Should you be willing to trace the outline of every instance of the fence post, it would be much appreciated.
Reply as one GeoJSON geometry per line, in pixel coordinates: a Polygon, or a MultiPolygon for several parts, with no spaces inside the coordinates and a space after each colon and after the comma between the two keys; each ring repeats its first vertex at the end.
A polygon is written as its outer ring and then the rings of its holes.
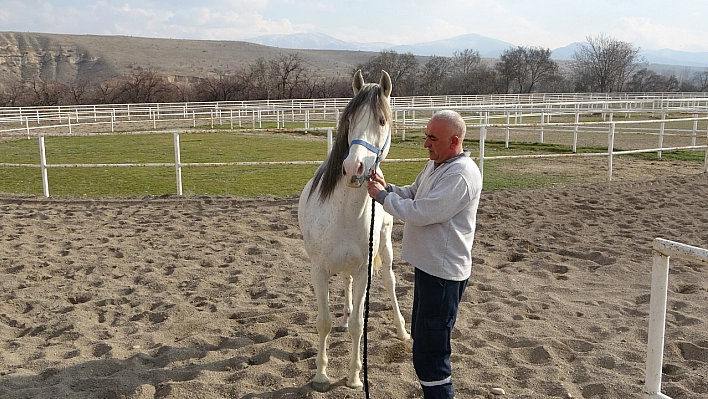
{"type": "Polygon", "coordinates": [[[327,131],[327,152],[328,156],[331,151],[333,144],[333,132],[332,128],[328,128],[327,131]]]}
{"type": "Polygon", "coordinates": [[[652,397],[660,397],[669,398],[666,396],[659,396],[661,387],[663,354],[667,295],[669,267],[669,256],[660,253],[654,249],[653,258],[650,304],[650,314],[648,334],[647,354],[647,358],[645,382],[645,392],[652,397]]]}
{"type": "Polygon", "coordinates": [[[579,122],[579,114],[580,116],[579,110],[579,106],[577,103],[576,105],[575,120],[573,138],[573,148],[572,152],[577,154],[577,142],[578,138],[579,122]]]}
{"type": "Polygon", "coordinates": [[[43,192],[45,197],[50,197],[49,191],[47,170],[46,157],[46,152],[45,147],[44,136],[40,135],[39,137],[40,157],[40,165],[42,180],[43,192]]]}
{"type": "Polygon", "coordinates": [[[505,148],[509,149],[510,131],[510,111],[506,111],[506,119],[505,138],[505,148]]]}
{"type": "MultiPolygon", "coordinates": [[[[659,140],[659,148],[663,148],[664,133],[665,127],[666,111],[662,109],[662,121],[660,125],[659,140]]],[[[662,157],[662,151],[658,151],[657,153],[657,157],[660,158],[662,157]]]]}
{"type": "Polygon", "coordinates": [[[182,184],[181,166],[180,145],[179,132],[173,132],[174,142],[174,148],[176,179],[177,195],[181,196],[183,195],[182,184]]]}
{"type": "Polygon", "coordinates": [[[487,129],[487,127],[488,126],[484,125],[480,127],[480,144],[479,167],[482,178],[483,180],[484,172],[484,162],[485,144],[487,129]]]}
{"type": "Polygon", "coordinates": [[[706,142],[707,147],[705,151],[704,162],[704,168],[703,172],[706,173],[708,173],[708,136],[706,142]]]}
{"type": "Polygon", "coordinates": [[[693,122],[693,126],[692,135],[691,146],[695,146],[696,145],[696,141],[698,126],[698,114],[693,114],[693,117],[696,118],[693,122]]]}
{"type": "Polygon", "coordinates": [[[615,130],[615,123],[610,123],[610,129],[608,139],[608,182],[612,181],[613,163],[613,153],[615,130]]]}
{"type": "Polygon", "coordinates": [[[72,135],[71,115],[70,113],[67,113],[67,119],[69,131],[69,135],[72,135]]]}

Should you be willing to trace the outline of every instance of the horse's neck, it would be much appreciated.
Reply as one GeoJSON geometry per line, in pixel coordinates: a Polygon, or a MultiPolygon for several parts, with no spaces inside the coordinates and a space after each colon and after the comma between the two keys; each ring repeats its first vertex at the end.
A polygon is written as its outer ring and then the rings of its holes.
{"type": "Polygon", "coordinates": [[[345,206],[346,209],[354,213],[360,213],[361,210],[369,206],[371,201],[366,188],[366,183],[358,188],[351,188],[340,182],[340,183],[335,191],[332,199],[345,206]]]}

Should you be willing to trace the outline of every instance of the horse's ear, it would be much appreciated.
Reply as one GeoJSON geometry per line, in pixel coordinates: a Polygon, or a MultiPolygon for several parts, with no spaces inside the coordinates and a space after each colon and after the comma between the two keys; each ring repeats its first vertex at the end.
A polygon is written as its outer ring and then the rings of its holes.
{"type": "Polygon", "coordinates": [[[386,71],[382,70],[381,78],[379,84],[383,92],[386,97],[390,97],[392,90],[392,83],[389,75],[386,71]]]}
{"type": "Polygon", "coordinates": [[[364,84],[364,82],[361,70],[357,70],[354,76],[352,86],[355,95],[363,88],[364,84]]]}

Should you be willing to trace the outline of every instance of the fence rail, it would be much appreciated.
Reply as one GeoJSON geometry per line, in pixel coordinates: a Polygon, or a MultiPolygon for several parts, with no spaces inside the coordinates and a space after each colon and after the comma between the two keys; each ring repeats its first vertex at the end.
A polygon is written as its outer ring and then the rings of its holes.
{"type": "MultiPolygon", "coordinates": [[[[406,133],[423,131],[431,113],[443,108],[454,109],[461,113],[470,129],[479,129],[480,154],[477,158],[483,173],[484,162],[505,159],[608,156],[608,180],[612,179],[614,156],[655,151],[660,158],[663,152],[682,150],[706,150],[703,172],[708,172],[708,145],[699,145],[697,141],[705,130],[708,139],[708,125],[705,129],[700,125],[708,121],[708,97],[703,93],[660,93],[586,94],[565,94],[410,97],[392,97],[394,137],[397,133],[405,141],[406,133]],[[539,155],[486,156],[484,144],[490,133],[503,134],[506,147],[514,140],[521,141],[521,135],[533,136],[532,140],[543,144],[549,134],[572,135],[572,153],[539,155]],[[616,138],[635,134],[658,136],[657,145],[614,152],[616,138]],[[599,141],[608,148],[606,152],[577,153],[579,137],[608,135],[599,141]],[[666,137],[674,140],[690,138],[690,143],[664,145],[666,137]]],[[[289,162],[238,162],[182,163],[178,136],[187,130],[156,130],[170,122],[186,122],[193,128],[206,122],[212,129],[217,125],[261,130],[265,124],[275,124],[275,130],[286,128],[286,123],[306,131],[327,130],[329,143],[338,121],[340,112],[350,99],[334,99],[219,102],[203,103],[135,104],[0,108],[0,138],[39,137],[40,163],[36,164],[1,163],[0,167],[38,167],[42,171],[44,195],[50,196],[46,170],[50,168],[129,167],[176,167],[177,193],[182,195],[181,168],[195,166],[229,166],[319,164],[321,161],[289,162]],[[47,164],[44,136],[88,136],[109,134],[166,134],[174,134],[175,161],[170,163],[47,164]],[[138,122],[144,125],[147,120],[154,130],[132,131],[116,131],[115,126],[125,127],[138,122]],[[79,125],[89,132],[74,132],[79,125]]],[[[408,162],[422,159],[397,159],[386,162],[408,162]]]]}

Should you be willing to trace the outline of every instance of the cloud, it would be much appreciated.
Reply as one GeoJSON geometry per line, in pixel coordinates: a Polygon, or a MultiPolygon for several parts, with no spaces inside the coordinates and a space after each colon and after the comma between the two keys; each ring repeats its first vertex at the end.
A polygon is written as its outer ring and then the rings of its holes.
{"type": "Polygon", "coordinates": [[[658,49],[671,48],[675,50],[698,51],[708,51],[708,44],[705,39],[705,31],[701,32],[689,29],[679,26],[669,26],[659,23],[654,23],[650,18],[636,17],[626,17],[621,19],[622,26],[616,32],[619,39],[630,42],[644,49],[658,49]]]}

